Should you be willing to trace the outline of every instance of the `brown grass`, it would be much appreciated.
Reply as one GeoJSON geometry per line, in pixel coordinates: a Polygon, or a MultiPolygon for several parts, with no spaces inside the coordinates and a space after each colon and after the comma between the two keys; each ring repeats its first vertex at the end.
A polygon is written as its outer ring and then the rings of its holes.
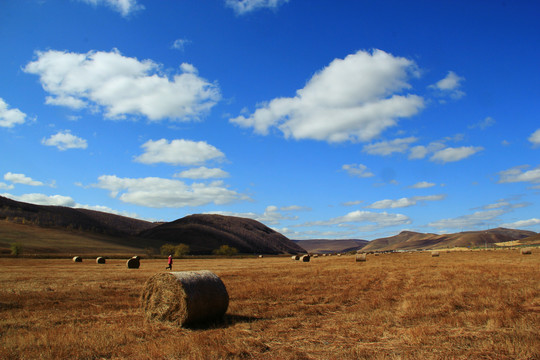
{"type": "Polygon", "coordinates": [[[164,270],[165,260],[146,260],[138,272],[127,269],[124,260],[109,259],[106,265],[98,266],[93,262],[74,263],[66,260],[0,259],[0,359],[58,359],[62,358],[109,359],[411,359],[540,359],[540,258],[536,252],[529,256],[522,256],[516,251],[481,251],[446,254],[435,262],[424,254],[384,254],[356,267],[348,255],[337,258],[320,257],[301,267],[287,257],[268,257],[262,262],[258,259],[200,259],[178,260],[178,266],[185,270],[209,269],[222,279],[230,296],[229,308],[223,320],[206,327],[187,329],[168,325],[146,323],[139,305],[139,298],[145,281],[151,276],[164,270]]]}

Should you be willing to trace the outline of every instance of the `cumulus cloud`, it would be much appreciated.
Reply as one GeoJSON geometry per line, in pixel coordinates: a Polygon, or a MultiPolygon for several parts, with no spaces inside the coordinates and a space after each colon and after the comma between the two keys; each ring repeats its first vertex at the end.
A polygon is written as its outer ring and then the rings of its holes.
{"type": "Polygon", "coordinates": [[[437,184],[425,181],[422,181],[410,186],[410,188],[419,189],[429,188],[434,186],[437,184]]]}
{"type": "Polygon", "coordinates": [[[18,196],[8,194],[4,194],[2,195],[17,201],[41,205],[63,206],[68,207],[75,207],[76,203],[71,197],[59,195],[48,195],[37,193],[31,193],[18,196]]]}
{"type": "Polygon", "coordinates": [[[499,177],[499,183],[530,182],[528,183],[539,184],[540,182],[540,166],[534,169],[525,171],[525,169],[529,166],[525,165],[526,166],[519,166],[506,170],[502,171],[498,173],[499,177]]]}
{"type": "Polygon", "coordinates": [[[416,142],[418,139],[414,137],[395,139],[391,141],[383,141],[376,143],[363,146],[363,151],[369,154],[374,155],[378,155],[387,156],[393,153],[402,153],[406,152],[409,148],[409,144],[416,142]]]}
{"type": "Polygon", "coordinates": [[[249,218],[260,222],[267,225],[275,225],[279,224],[283,220],[295,220],[299,218],[296,216],[292,216],[282,213],[282,211],[287,211],[283,208],[279,208],[275,205],[271,205],[266,207],[264,213],[260,214],[261,213],[248,212],[240,213],[220,211],[209,212],[209,214],[216,214],[229,216],[233,216],[245,218],[249,218]]]}
{"type": "Polygon", "coordinates": [[[416,95],[399,93],[412,87],[407,81],[410,76],[417,73],[417,67],[413,61],[402,57],[395,57],[381,50],[375,50],[371,52],[362,51],[349,55],[343,59],[336,59],[310,79],[304,88],[297,90],[294,98],[276,98],[261,106],[249,116],[240,116],[229,120],[242,127],[252,127],[257,134],[267,135],[271,127],[280,130],[286,138],[323,140],[329,142],[360,141],[369,141],[378,136],[386,129],[396,125],[399,118],[411,117],[419,112],[424,106],[423,98],[416,95]]]}
{"type": "Polygon", "coordinates": [[[12,128],[16,125],[23,124],[27,116],[27,115],[18,109],[14,108],[10,109],[7,103],[0,97],[0,127],[12,128]]]}
{"type": "Polygon", "coordinates": [[[183,171],[174,175],[174,177],[180,178],[197,179],[225,178],[230,176],[227,172],[221,169],[217,168],[208,168],[203,166],[203,167],[194,168],[183,171]]]}
{"type": "Polygon", "coordinates": [[[32,186],[43,186],[44,184],[43,182],[35,180],[23,174],[7,172],[4,176],[4,180],[9,181],[15,184],[20,184],[32,186]]]}
{"type": "Polygon", "coordinates": [[[514,222],[501,224],[501,227],[519,229],[526,228],[538,225],[540,225],[540,219],[536,218],[530,218],[532,219],[525,220],[521,220],[514,222]]]}
{"type": "Polygon", "coordinates": [[[180,39],[176,39],[171,46],[172,49],[181,50],[179,51],[184,51],[185,45],[190,43],[192,41],[185,39],[184,39],[178,38],[180,39]]]}
{"type": "Polygon", "coordinates": [[[483,150],[483,147],[465,146],[456,148],[450,147],[437,151],[432,155],[430,159],[431,161],[443,163],[460,161],[473,155],[478,152],[483,150]]]}
{"type": "Polygon", "coordinates": [[[158,121],[166,118],[183,121],[197,119],[215,105],[220,98],[220,93],[217,86],[198,76],[193,65],[189,66],[189,72],[185,63],[172,79],[160,72],[160,65],[150,60],[139,61],[135,58],[125,57],[117,49],[110,52],[92,51],[84,54],[51,50],[36,53],[37,59],[27,64],[24,68],[25,72],[38,75],[44,90],[49,94],[45,103],[79,109],[91,106],[104,109],[106,118],[123,119],[127,115],[144,116],[153,121],[158,121]]]}
{"type": "Polygon", "coordinates": [[[482,211],[478,211],[472,214],[461,216],[454,218],[443,219],[441,220],[429,223],[428,226],[436,228],[445,229],[466,229],[482,227],[484,228],[488,226],[488,224],[499,216],[505,214],[509,210],[501,209],[494,209],[492,210],[482,211]]]}
{"type": "Polygon", "coordinates": [[[470,129],[473,129],[478,128],[482,130],[484,130],[489,127],[495,124],[496,122],[493,118],[489,117],[486,117],[485,119],[475,124],[469,126],[470,129]]]}
{"type": "Polygon", "coordinates": [[[528,139],[533,145],[535,147],[540,146],[540,129],[538,129],[532,134],[531,135],[528,139]]]}
{"type": "Polygon", "coordinates": [[[48,146],[56,146],[59,150],[63,151],[69,149],[87,149],[87,141],[81,138],[74,135],[68,130],[64,131],[61,131],[57,133],[46,139],[42,139],[42,144],[48,146]]]}
{"type": "Polygon", "coordinates": [[[0,189],[6,190],[10,190],[14,188],[14,185],[12,184],[8,184],[1,182],[0,183],[0,189]]]}
{"type": "Polygon", "coordinates": [[[77,203],[74,199],[68,196],[58,195],[47,195],[39,193],[31,193],[18,196],[5,193],[0,195],[17,201],[41,205],[60,206],[85,209],[99,211],[119,215],[135,218],[139,218],[138,214],[122,211],[118,211],[102,205],[86,205],[77,203]]]}
{"type": "Polygon", "coordinates": [[[362,164],[346,164],[342,166],[342,170],[345,170],[350,176],[355,177],[365,178],[369,177],[373,177],[375,175],[370,171],[368,170],[367,166],[366,166],[362,164]]]}
{"type": "Polygon", "coordinates": [[[189,140],[179,139],[169,141],[165,139],[155,140],[157,141],[149,140],[141,146],[146,151],[134,160],[145,164],[164,163],[175,165],[198,165],[210,160],[217,159],[222,159],[226,156],[215,147],[203,141],[194,142],[189,140]]]}
{"type": "Polygon", "coordinates": [[[121,178],[114,175],[103,175],[98,178],[98,182],[91,187],[104,189],[109,191],[111,196],[127,203],[154,208],[170,208],[190,206],[200,206],[210,204],[222,205],[238,201],[249,200],[248,196],[236,192],[227,188],[222,181],[215,181],[208,184],[199,183],[187,184],[179,180],[159,178],[157,177],[135,178],[121,178]]]}
{"type": "Polygon", "coordinates": [[[376,209],[380,209],[401,208],[413,206],[426,201],[439,201],[444,199],[447,195],[442,194],[440,195],[418,196],[407,198],[402,198],[395,200],[387,199],[378,201],[366,207],[367,208],[376,209]]]}
{"type": "Polygon", "coordinates": [[[459,76],[455,73],[453,71],[449,71],[446,77],[440,80],[436,83],[429,87],[440,91],[443,95],[449,94],[453,99],[458,99],[464,96],[466,94],[460,89],[462,82],[466,79],[459,76]]]}
{"type": "Polygon", "coordinates": [[[137,0],[79,0],[79,1],[96,6],[99,5],[105,5],[118,12],[124,17],[128,16],[136,11],[144,9],[144,6],[137,3],[137,0]]]}
{"type": "Polygon", "coordinates": [[[264,8],[276,9],[280,6],[289,1],[290,0],[225,0],[225,4],[229,7],[233,9],[237,15],[243,15],[250,12],[264,8]]]}
{"type": "Polygon", "coordinates": [[[379,213],[357,210],[340,217],[333,218],[328,220],[311,222],[304,224],[304,226],[325,226],[340,225],[354,223],[374,223],[379,227],[383,227],[407,224],[411,223],[410,218],[402,214],[393,214],[385,212],[379,213]]]}

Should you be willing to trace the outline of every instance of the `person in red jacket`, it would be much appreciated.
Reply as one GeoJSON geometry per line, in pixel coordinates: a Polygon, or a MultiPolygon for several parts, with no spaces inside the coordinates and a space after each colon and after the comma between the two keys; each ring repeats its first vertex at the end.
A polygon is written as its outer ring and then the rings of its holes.
{"type": "Polygon", "coordinates": [[[171,254],[170,256],[169,254],[168,259],[168,267],[166,269],[172,270],[173,259],[171,254]]]}

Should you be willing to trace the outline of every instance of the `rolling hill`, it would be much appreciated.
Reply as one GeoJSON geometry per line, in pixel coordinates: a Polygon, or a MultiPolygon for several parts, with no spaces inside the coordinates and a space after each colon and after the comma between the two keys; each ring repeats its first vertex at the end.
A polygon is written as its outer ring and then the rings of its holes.
{"type": "Polygon", "coordinates": [[[526,238],[537,233],[530,231],[499,228],[480,231],[472,231],[438,235],[437,234],[410,232],[412,231],[404,231],[395,236],[377,239],[370,242],[361,250],[366,251],[410,250],[418,249],[439,249],[459,247],[477,247],[492,246],[496,243],[501,243],[526,238]]]}
{"type": "Polygon", "coordinates": [[[274,254],[306,253],[305,250],[281,234],[254,220],[245,218],[219,215],[201,214],[187,216],[178,220],[160,225],[140,233],[140,237],[148,239],[157,239],[174,244],[183,243],[189,245],[193,254],[201,254],[208,253],[222,245],[227,245],[237,248],[241,253],[274,254]]]}
{"type": "Polygon", "coordinates": [[[303,249],[284,236],[254,220],[220,215],[193,215],[168,223],[155,223],[97,211],[56,206],[43,206],[16,201],[0,196],[0,253],[9,253],[10,243],[19,242],[25,248],[27,253],[40,254],[141,254],[147,252],[158,253],[161,246],[166,243],[174,244],[183,243],[190,245],[191,254],[209,254],[222,245],[228,245],[236,248],[242,253],[274,254],[291,253],[304,253],[303,249]]]}

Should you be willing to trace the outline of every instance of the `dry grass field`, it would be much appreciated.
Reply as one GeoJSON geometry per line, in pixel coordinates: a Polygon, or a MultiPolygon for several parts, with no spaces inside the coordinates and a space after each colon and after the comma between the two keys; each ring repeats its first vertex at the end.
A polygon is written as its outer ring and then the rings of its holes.
{"type": "Polygon", "coordinates": [[[537,248],[532,255],[520,255],[518,251],[443,252],[435,258],[428,253],[369,255],[366,263],[356,262],[352,256],[314,258],[310,263],[295,262],[288,257],[271,257],[243,259],[206,259],[176,260],[174,271],[207,269],[217,273],[226,285],[230,298],[229,308],[223,321],[202,327],[185,329],[163,324],[146,323],[139,306],[139,297],[145,281],[153,274],[164,271],[166,260],[142,260],[140,270],[127,269],[123,260],[109,260],[103,265],[96,264],[94,259],[86,259],[81,263],[74,263],[69,259],[0,259],[0,359],[7,359],[312,359],[540,359],[540,253],[537,248]]]}

